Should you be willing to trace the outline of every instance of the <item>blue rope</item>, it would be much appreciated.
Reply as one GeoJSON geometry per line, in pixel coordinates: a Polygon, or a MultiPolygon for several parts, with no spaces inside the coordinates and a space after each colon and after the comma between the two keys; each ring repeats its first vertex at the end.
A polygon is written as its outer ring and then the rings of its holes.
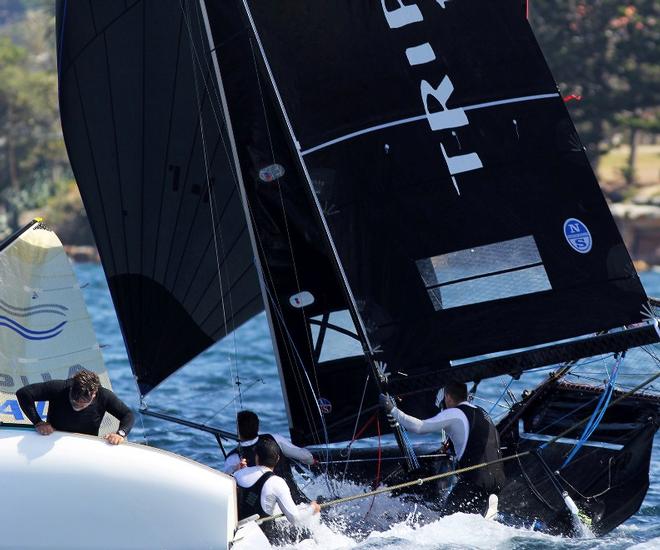
{"type": "Polygon", "coordinates": [[[420,466],[407,432],[403,426],[400,426],[402,439],[404,443],[406,450],[406,454],[407,454],[413,469],[418,469],[420,466]]]}
{"type": "Polygon", "coordinates": [[[589,421],[585,427],[580,438],[564,461],[560,469],[565,468],[572,460],[584,444],[591,436],[595,431],[600,423],[610,403],[618,373],[623,357],[623,353],[618,359],[610,375],[606,388],[601,396],[589,421]]]}
{"type": "Polygon", "coordinates": [[[490,417],[493,412],[509,389],[514,379],[512,376],[511,378],[501,394],[497,400],[492,406],[488,413],[490,417]]]}

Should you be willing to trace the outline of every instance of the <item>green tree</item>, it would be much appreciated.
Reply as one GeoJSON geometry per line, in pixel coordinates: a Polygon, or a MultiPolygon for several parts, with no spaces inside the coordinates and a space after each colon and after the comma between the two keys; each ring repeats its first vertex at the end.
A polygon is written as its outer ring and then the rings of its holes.
{"type": "Polygon", "coordinates": [[[531,22],[562,93],[582,95],[582,102],[570,102],[570,108],[590,157],[595,164],[599,156],[607,150],[608,139],[615,128],[625,123],[626,115],[632,118],[647,118],[659,102],[660,68],[660,51],[657,46],[660,41],[660,2],[656,0],[635,0],[634,5],[631,1],[611,0],[555,0],[551,2],[536,2],[532,4],[531,22]]]}

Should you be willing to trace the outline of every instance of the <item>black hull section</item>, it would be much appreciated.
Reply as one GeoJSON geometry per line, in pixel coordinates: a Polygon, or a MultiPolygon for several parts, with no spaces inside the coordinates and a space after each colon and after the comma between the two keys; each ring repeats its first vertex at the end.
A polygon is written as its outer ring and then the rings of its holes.
{"type": "Polygon", "coordinates": [[[605,535],[639,511],[649,486],[649,472],[653,439],[658,427],[660,402],[656,396],[640,394],[617,401],[623,393],[615,391],[612,401],[597,429],[571,461],[564,466],[564,462],[582,433],[583,427],[578,427],[559,442],[543,447],[543,443],[560,434],[592,414],[603,390],[592,386],[550,382],[540,386],[500,422],[501,441],[507,455],[535,450],[532,454],[505,463],[507,483],[500,494],[499,512],[511,517],[523,519],[524,525],[532,526],[535,519],[535,527],[556,534],[572,534],[575,526],[560,493],[566,491],[575,502],[591,530],[596,535],[605,535]]]}
{"type": "MultiPolygon", "coordinates": [[[[653,439],[658,427],[660,401],[654,396],[642,395],[626,398],[611,406],[589,441],[562,470],[562,465],[574,444],[567,438],[542,448],[543,444],[591,414],[602,392],[600,388],[551,382],[541,385],[514,408],[499,424],[504,456],[531,451],[524,456],[504,462],[507,481],[499,494],[500,522],[569,537],[577,533],[577,527],[561,495],[565,490],[578,506],[582,520],[595,535],[604,535],[624,522],[639,510],[649,486],[649,472],[653,439]]],[[[411,474],[406,471],[398,448],[387,447],[381,450],[380,469],[377,450],[372,448],[353,449],[348,457],[345,450],[334,449],[324,458],[325,449],[314,451],[322,460],[329,476],[336,479],[347,479],[362,485],[373,485],[376,480],[390,486],[452,470],[452,462],[449,456],[429,447],[416,446],[415,450],[420,460],[421,470],[411,474]]],[[[430,509],[440,509],[444,496],[456,478],[450,477],[403,490],[412,498],[421,499],[430,509]]],[[[578,427],[574,432],[565,437],[579,439],[582,429],[578,427]]],[[[615,392],[613,401],[621,396],[615,392]]]]}

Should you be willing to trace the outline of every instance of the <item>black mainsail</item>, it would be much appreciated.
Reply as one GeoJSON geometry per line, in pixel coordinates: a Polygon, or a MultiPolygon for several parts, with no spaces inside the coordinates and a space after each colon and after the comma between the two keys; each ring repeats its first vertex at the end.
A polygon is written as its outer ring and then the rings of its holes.
{"type": "Polygon", "coordinates": [[[499,3],[453,1],[406,5],[397,1],[331,3],[331,8],[289,1],[272,3],[244,0],[245,13],[300,164],[321,202],[333,206],[325,217],[372,344],[391,369],[390,387],[395,393],[436,388],[448,379],[473,380],[657,341],[655,325],[641,325],[646,296],[612,218],[562,100],[518,1],[499,3]],[[480,362],[458,360],[546,344],[556,344],[480,362]],[[637,327],[577,342],[564,340],[633,325],[637,327]]]}

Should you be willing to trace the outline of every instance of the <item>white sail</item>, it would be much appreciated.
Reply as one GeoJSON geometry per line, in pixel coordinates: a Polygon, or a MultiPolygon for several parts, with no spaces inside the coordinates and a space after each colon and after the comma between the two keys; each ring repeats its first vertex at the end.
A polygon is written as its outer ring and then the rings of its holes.
{"type": "MultiPolygon", "coordinates": [[[[83,368],[97,373],[104,387],[111,388],[110,382],[86,306],[78,283],[69,260],[58,237],[39,222],[34,222],[0,249],[0,422],[11,424],[30,424],[22,412],[14,395],[17,390],[27,384],[53,379],[67,379],[83,368]]],[[[100,434],[116,430],[119,422],[106,414],[101,427],[100,434]]],[[[47,412],[47,404],[39,403],[38,410],[43,417],[47,412]]]]}

